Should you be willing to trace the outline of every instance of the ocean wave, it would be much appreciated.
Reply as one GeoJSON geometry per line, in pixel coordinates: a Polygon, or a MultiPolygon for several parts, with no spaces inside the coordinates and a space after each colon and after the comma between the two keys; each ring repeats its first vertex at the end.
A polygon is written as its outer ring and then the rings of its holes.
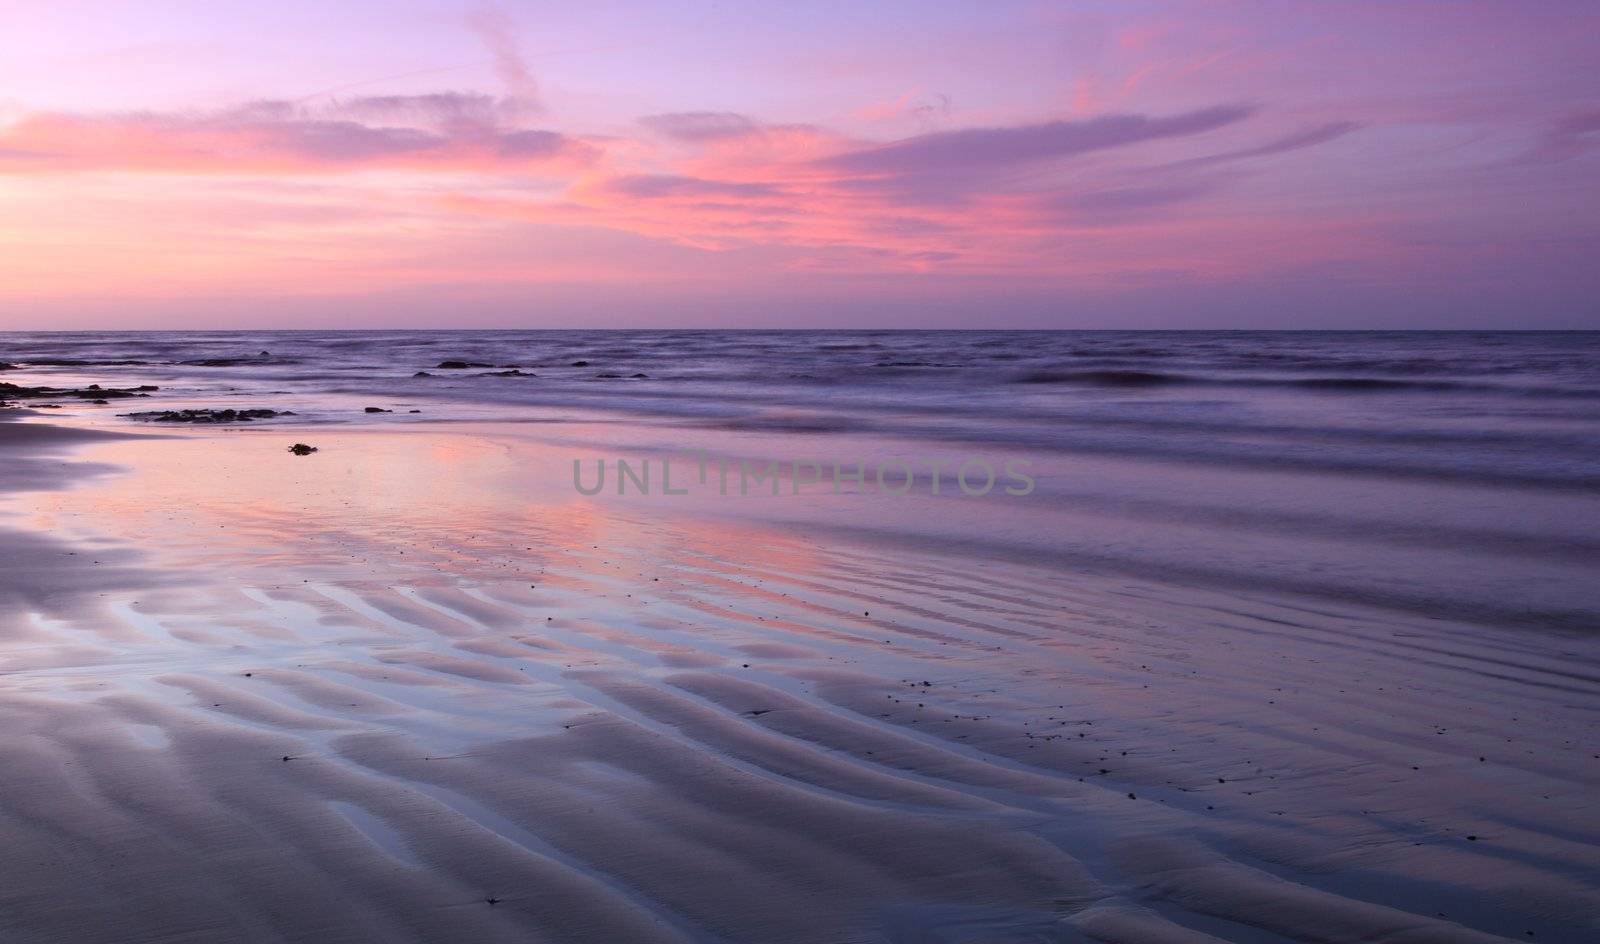
{"type": "Polygon", "coordinates": [[[1016,375],[1013,382],[1023,384],[1077,384],[1115,386],[1150,386],[1172,384],[1201,383],[1201,379],[1178,374],[1136,370],[1083,370],[1071,371],[1037,370],[1016,375]]]}
{"type": "Polygon", "coordinates": [[[1238,381],[1266,385],[1282,385],[1309,389],[1363,391],[1414,390],[1442,391],[1449,390],[1493,390],[1494,386],[1483,384],[1474,384],[1451,381],[1411,380],[1357,376],[1332,376],[1330,377],[1300,378],[1281,380],[1261,380],[1238,381]]]}
{"type": "Polygon", "coordinates": [[[1453,392],[1494,393],[1514,396],[1572,398],[1600,398],[1600,388],[1550,385],[1524,385],[1458,380],[1410,379],[1362,376],[1284,377],[1223,376],[1127,369],[1063,370],[1041,369],[1019,373],[1012,378],[1012,383],[1132,387],[1174,386],[1248,387],[1293,389],[1334,392],[1453,392]]]}
{"type": "Polygon", "coordinates": [[[147,360],[127,359],[65,358],[33,358],[21,357],[13,359],[20,365],[30,367],[95,367],[118,366],[149,366],[153,363],[147,360]]]}

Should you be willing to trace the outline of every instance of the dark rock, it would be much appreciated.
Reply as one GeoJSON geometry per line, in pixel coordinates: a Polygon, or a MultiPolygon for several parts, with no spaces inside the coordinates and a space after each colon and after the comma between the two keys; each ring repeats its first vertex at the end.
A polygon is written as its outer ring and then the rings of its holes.
{"type": "MultiPolygon", "coordinates": [[[[178,362],[180,366],[191,366],[224,367],[261,364],[263,356],[269,356],[264,351],[262,355],[251,357],[217,358],[190,360],[178,362]]],[[[278,361],[274,363],[291,363],[287,361],[278,361]]]]}
{"type": "Polygon", "coordinates": [[[174,411],[148,411],[119,415],[141,421],[204,424],[242,422],[286,416],[295,416],[292,411],[277,411],[269,409],[224,410],[206,409],[187,409],[174,411]]]}
{"type": "Polygon", "coordinates": [[[435,375],[425,371],[418,371],[411,376],[416,377],[431,377],[435,375]]]}
{"type": "Polygon", "coordinates": [[[20,369],[17,365],[9,363],[0,362],[0,370],[15,370],[20,369]]]}
{"type": "Polygon", "coordinates": [[[573,361],[571,365],[573,367],[585,367],[589,366],[589,362],[583,360],[573,361]]]}
{"type": "Polygon", "coordinates": [[[392,410],[374,407],[365,407],[364,412],[369,414],[386,413],[392,413],[392,410]]]}
{"type": "Polygon", "coordinates": [[[621,379],[621,375],[613,373],[600,373],[595,375],[596,379],[621,379]]]}
{"type": "Polygon", "coordinates": [[[516,369],[506,370],[489,372],[477,375],[478,376],[522,377],[532,377],[537,375],[530,373],[526,373],[516,369]]]}
{"type": "Polygon", "coordinates": [[[109,401],[104,399],[96,399],[89,402],[93,405],[109,405],[109,401]]]}
{"type": "Polygon", "coordinates": [[[635,373],[637,374],[631,375],[633,379],[649,379],[647,374],[642,373],[635,373]]]}
{"type": "Polygon", "coordinates": [[[487,368],[492,367],[493,365],[482,363],[453,360],[448,360],[442,362],[437,365],[437,369],[464,369],[487,368]]]}
{"type": "Polygon", "coordinates": [[[125,389],[104,389],[94,386],[83,390],[61,391],[82,399],[107,398],[128,398],[144,396],[144,394],[125,389]]]}
{"type": "Polygon", "coordinates": [[[141,397],[148,396],[141,388],[130,389],[122,388],[103,388],[98,385],[78,389],[43,386],[37,387],[23,387],[6,382],[0,382],[0,395],[10,399],[30,399],[72,397],[83,399],[107,399],[141,397]]]}
{"type": "Polygon", "coordinates": [[[317,447],[301,443],[296,443],[288,447],[288,451],[297,456],[304,456],[309,455],[318,451],[317,447]]]}

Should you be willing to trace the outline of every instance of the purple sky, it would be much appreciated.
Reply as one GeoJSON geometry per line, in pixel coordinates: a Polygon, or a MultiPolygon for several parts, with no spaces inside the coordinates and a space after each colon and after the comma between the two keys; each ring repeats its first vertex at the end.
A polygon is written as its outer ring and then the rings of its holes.
{"type": "Polygon", "coordinates": [[[505,3],[496,7],[425,0],[0,4],[0,328],[536,326],[1600,327],[1600,3],[1252,2],[505,3]]]}

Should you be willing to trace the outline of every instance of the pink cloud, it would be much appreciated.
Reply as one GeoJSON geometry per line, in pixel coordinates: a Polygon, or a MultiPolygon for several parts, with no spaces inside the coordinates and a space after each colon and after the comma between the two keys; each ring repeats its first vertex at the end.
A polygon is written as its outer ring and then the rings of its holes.
{"type": "MultiPolygon", "coordinates": [[[[1190,147],[1210,133],[1245,123],[1256,111],[1244,105],[1219,105],[1163,115],[1125,114],[943,131],[873,143],[804,123],[768,123],[736,112],[670,112],[641,118],[642,137],[582,137],[522,125],[519,100],[473,93],[437,93],[351,97],[320,102],[263,101],[202,113],[37,114],[0,129],[0,173],[128,171],[155,176],[211,175],[328,178],[365,170],[403,170],[412,177],[432,227],[443,221],[615,231],[694,250],[724,253],[776,250],[788,266],[869,272],[1036,273],[1079,270],[1061,254],[1067,242],[1080,262],[1089,238],[1128,249],[1127,239],[1198,238],[1196,225],[1250,231],[1249,224],[1219,218],[1217,202],[1227,183],[1176,162],[1141,169],[1124,158],[1084,164],[1090,157],[1157,145],[1190,147]],[[538,194],[517,182],[536,177],[561,190],[538,194]],[[432,174],[450,175],[445,196],[427,182],[432,174]],[[461,186],[461,176],[476,177],[482,186],[461,186]]],[[[1345,126],[1326,125],[1260,145],[1188,159],[1196,165],[1309,148],[1345,133],[1345,126]]],[[[373,195],[358,212],[380,214],[390,198],[373,195]]],[[[316,214],[302,214],[293,223],[303,235],[318,223],[316,214]]],[[[287,217],[257,214],[258,225],[285,226],[287,217]]],[[[1147,255],[1123,263],[1134,268],[1151,263],[1147,255]]],[[[1094,272],[1111,264],[1096,252],[1094,272]]],[[[1164,264],[1182,265],[1180,252],[1164,264]]]]}
{"type": "Polygon", "coordinates": [[[112,170],[176,174],[318,174],[374,169],[475,170],[493,172],[569,173],[590,163],[599,155],[594,144],[553,131],[518,127],[504,122],[505,100],[456,92],[422,96],[357,98],[316,106],[284,101],[260,101],[210,113],[33,114],[0,129],[0,174],[112,170]]]}

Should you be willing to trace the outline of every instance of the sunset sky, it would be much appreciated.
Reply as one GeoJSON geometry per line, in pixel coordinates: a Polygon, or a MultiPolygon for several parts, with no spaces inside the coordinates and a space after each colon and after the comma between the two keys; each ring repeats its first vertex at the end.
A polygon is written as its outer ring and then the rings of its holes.
{"type": "Polygon", "coordinates": [[[1600,327],[1600,3],[981,2],[453,3],[442,0],[81,0],[65,3],[0,0],[0,328],[484,326],[1600,327]]]}

